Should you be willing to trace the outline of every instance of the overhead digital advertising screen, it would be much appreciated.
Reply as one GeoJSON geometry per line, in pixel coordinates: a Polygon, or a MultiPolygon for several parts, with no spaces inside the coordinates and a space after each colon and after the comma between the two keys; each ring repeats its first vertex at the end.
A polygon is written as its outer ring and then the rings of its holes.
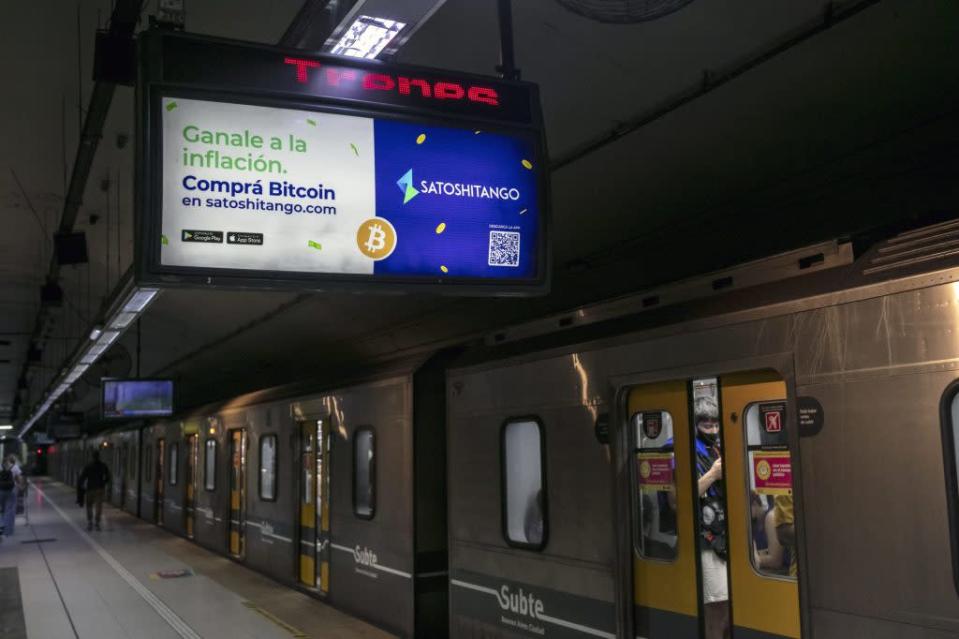
{"type": "Polygon", "coordinates": [[[105,419],[168,416],[173,414],[173,394],[174,388],[172,380],[115,380],[105,379],[102,383],[102,414],[105,419]]]}
{"type": "Polygon", "coordinates": [[[472,294],[533,294],[547,290],[547,217],[545,156],[536,103],[522,84],[492,85],[470,77],[436,80],[431,73],[374,66],[375,73],[361,62],[294,59],[267,48],[163,35],[158,37],[164,48],[221,47],[220,68],[247,65],[252,75],[263,73],[263,94],[258,93],[256,79],[227,76],[229,94],[212,90],[217,71],[168,69],[170,54],[155,73],[163,82],[141,84],[141,98],[146,108],[143,215],[138,234],[142,250],[138,279],[153,282],[312,288],[364,286],[405,289],[432,288],[472,294]],[[288,100],[277,89],[291,92],[288,100]]]}

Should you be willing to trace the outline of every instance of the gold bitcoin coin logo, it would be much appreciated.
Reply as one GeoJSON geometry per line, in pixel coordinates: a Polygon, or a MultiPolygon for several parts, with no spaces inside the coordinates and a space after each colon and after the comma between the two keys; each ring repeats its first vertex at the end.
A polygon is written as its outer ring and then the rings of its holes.
{"type": "Polygon", "coordinates": [[[377,217],[368,219],[361,224],[357,232],[356,239],[359,250],[366,256],[374,260],[381,260],[390,256],[396,247],[397,238],[395,229],[389,221],[384,218],[377,217]]]}

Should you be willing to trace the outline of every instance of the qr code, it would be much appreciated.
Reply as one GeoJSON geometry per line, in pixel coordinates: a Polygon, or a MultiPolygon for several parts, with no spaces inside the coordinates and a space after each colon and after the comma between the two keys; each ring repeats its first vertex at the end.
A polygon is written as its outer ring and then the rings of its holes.
{"type": "Polygon", "coordinates": [[[520,232],[490,231],[489,242],[488,266],[502,266],[517,267],[519,264],[520,242],[520,232]]]}

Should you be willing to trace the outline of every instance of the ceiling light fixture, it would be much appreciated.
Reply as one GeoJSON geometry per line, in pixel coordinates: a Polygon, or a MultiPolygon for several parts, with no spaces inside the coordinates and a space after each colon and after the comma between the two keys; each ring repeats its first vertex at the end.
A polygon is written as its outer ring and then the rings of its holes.
{"type": "Polygon", "coordinates": [[[306,50],[314,50],[318,48],[327,53],[355,58],[387,60],[392,59],[409,40],[434,14],[446,0],[362,0],[338,0],[329,3],[323,16],[317,23],[313,33],[300,40],[296,47],[306,50]]]}
{"type": "Polygon", "coordinates": [[[391,19],[360,15],[345,31],[331,50],[332,54],[369,59],[375,59],[399,34],[406,27],[406,23],[391,19]]]}

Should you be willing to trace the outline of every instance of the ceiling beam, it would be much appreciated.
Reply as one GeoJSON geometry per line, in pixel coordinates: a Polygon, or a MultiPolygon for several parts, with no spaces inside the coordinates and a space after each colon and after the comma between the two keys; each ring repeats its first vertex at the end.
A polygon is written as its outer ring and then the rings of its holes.
{"type": "MultiPolygon", "coordinates": [[[[58,229],[60,233],[69,233],[75,224],[92,165],[115,89],[115,84],[97,81],[91,98],[58,229]]],[[[305,0],[304,4],[294,17],[278,45],[291,48],[319,49],[330,32],[330,5],[336,6],[337,0],[305,0]]],[[[133,35],[145,0],[118,0],[110,20],[110,33],[118,36],[133,35]]],[[[41,339],[45,323],[45,315],[40,307],[27,348],[41,339]]],[[[55,254],[51,258],[48,277],[55,282],[60,272],[55,254]]],[[[13,418],[19,417],[21,397],[18,391],[13,398],[13,418]]],[[[30,358],[25,357],[20,379],[26,379],[30,358]]],[[[130,276],[129,270],[124,276],[130,276]]]]}
{"type": "MultiPolygon", "coordinates": [[[[79,143],[58,227],[58,233],[70,233],[76,221],[96,153],[115,90],[115,84],[97,80],[94,85],[80,137],[79,143]]],[[[133,36],[145,0],[117,0],[110,18],[108,31],[113,36],[133,36]]],[[[42,304],[36,316],[28,346],[41,340],[47,315],[45,315],[42,304]]],[[[59,275],[59,265],[55,252],[52,252],[47,277],[50,282],[57,282],[59,275]]],[[[13,399],[13,414],[18,416],[20,405],[20,396],[17,392],[13,399]]],[[[21,377],[25,379],[30,359],[25,357],[21,377]]]]}
{"type": "Polygon", "coordinates": [[[643,112],[619,124],[612,129],[582,144],[561,157],[551,160],[549,169],[555,172],[632,133],[656,121],[723,86],[753,69],[791,50],[797,46],[859,14],[870,7],[879,4],[880,0],[862,0],[856,3],[835,9],[832,2],[827,3],[821,18],[799,28],[782,39],[755,51],[726,69],[704,71],[702,80],[649,111],[643,112]]]}

